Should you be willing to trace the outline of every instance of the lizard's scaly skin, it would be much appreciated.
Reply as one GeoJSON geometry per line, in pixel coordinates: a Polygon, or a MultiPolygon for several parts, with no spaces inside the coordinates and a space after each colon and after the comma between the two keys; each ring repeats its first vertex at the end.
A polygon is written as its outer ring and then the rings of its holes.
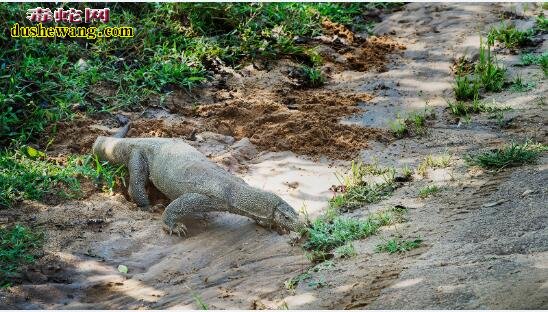
{"type": "Polygon", "coordinates": [[[194,214],[200,214],[210,211],[225,211],[251,218],[261,225],[266,226],[277,226],[286,230],[295,230],[302,226],[294,209],[277,195],[250,186],[243,180],[227,172],[207,159],[204,155],[188,144],[179,139],[157,138],[120,138],[100,136],[96,140],[93,146],[93,153],[101,159],[117,164],[123,164],[127,166],[129,171],[129,194],[133,201],[143,209],[148,209],[150,204],[145,188],[148,179],[155,187],[172,201],[165,210],[163,216],[163,221],[170,231],[175,230],[178,225],[184,229],[182,222],[183,217],[194,214]]]}

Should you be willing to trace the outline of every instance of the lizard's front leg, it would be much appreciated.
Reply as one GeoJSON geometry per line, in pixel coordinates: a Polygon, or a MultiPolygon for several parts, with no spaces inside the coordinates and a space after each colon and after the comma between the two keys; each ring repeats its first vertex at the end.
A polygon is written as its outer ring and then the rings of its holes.
{"type": "Polygon", "coordinates": [[[135,150],[131,152],[130,158],[128,163],[129,179],[129,183],[128,192],[133,202],[135,202],[141,209],[148,210],[150,205],[150,202],[145,187],[148,180],[149,175],[149,171],[148,166],[146,159],[140,150],[135,150]]]}
{"type": "Polygon", "coordinates": [[[188,193],[180,196],[168,205],[163,214],[164,229],[171,235],[174,231],[180,236],[181,232],[186,236],[187,227],[182,223],[182,219],[187,216],[202,214],[209,211],[219,211],[223,210],[220,203],[216,200],[210,197],[196,193],[188,193]]]}

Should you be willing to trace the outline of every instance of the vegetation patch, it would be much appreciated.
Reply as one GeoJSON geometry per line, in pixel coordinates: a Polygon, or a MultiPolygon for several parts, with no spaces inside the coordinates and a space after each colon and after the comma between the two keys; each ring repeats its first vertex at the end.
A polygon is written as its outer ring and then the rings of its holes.
{"type": "Polygon", "coordinates": [[[447,153],[443,153],[445,154],[435,155],[427,155],[419,165],[417,169],[417,173],[422,176],[425,176],[428,169],[431,168],[445,168],[450,166],[451,161],[451,157],[452,156],[447,153]]]}
{"type": "Polygon", "coordinates": [[[545,32],[548,31],[548,17],[547,19],[544,15],[544,13],[542,13],[538,15],[536,19],[535,27],[537,31],[545,32]]]}
{"type": "Polygon", "coordinates": [[[319,68],[315,67],[310,67],[303,64],[299,69],[299,75],[302,81],[302,86],[306,87],[315,88],[323,86],[326,80],[325,76],[323,74],[319,68]]]}
{"type": "Polygon", "coordinates": [[[36,252],[41,247],[43,239],[43,235],[32,230],[27,227],[19,225],[16,225],[12,227],[0,228],[0,288],[4,287],[8,287],[12,285],[14,280],[14,275],[20,272],[25,266],[34,262],[36,258],[36,252]]]}
{"type": "Polygon", "coordinates": [[[521,77],[522,76],[516,76],[511,85],[510,90],[514,92],[526,92],[531,90],[535,88],[536,84],[532,82],[524,82],[521,77]]]}
{"type": "Polygon", "coordinates": [[[377,252],[399,253],[406,252],[416,248],[420,247],[423,241],[421,239],[409,240],[395,239],[391,239],[381,244],[378,244],[376,247],[377,252]]]}
{"type": "Polygon", "coordinates": [[[447,102],[449,110],[453,115],[458,116],[467,116],[471,114],[475,114],[483,112],[494,113],[502,111],[510,110],[510,107],[499,107],[495,105],[490,105],[476,98],[472,102],[462,101],[452,101],[448,100],[447,102]]]}
{"type": "Polygon", "coordinates": [[[520,65],[524,65],[523,66],[535,64],[540,66],[545,76],[548,76],[548,52],[545,52],[541,54],[531,54],[533,53],[522,54],[520,58],[522,60],[521,61],[520,65]]]}
{"type": "Polygon", "coordinates": [[[418,194],[420,198],[426,198],[441,191],[441,188],[435,185],[429,185],[425,187],[420,189],[418,194]]]}
{"type": "Polygon", "coordinates": [[[345,245],[337,247],[334,251],[335,256],[339,258],[349,258],[353,257],[357,255],[354,245],[351,243],[346,243],[345,245]]]}
{"type": "Polygon", "coordinates": [[[529,163],[534,163],[542,153],[548,150],[548,145],[539,143],[533,143],[528,141],[522,144],[512,143],[503,147],[503,148],[491,150],[474,155],[469,155],[465,158],[469,165],[479,166],[486,169],[502,169],[508,167],[518,166],[529,163]]]}
{"type": "Polygon", "coordinates": [[[399,138],[403,137],[406,135],[420,135],[426,133],[426,126],[427,120],[433,119],[436,116],[432,110],[425,108],[424,111],[412,112],[404,116],[400,116],[395,120],[389,122],[389,126],[391,131],[393,135],[399,138]]]}
{"type": "Polygon", "coordinates": [[[502,44],[509,49],[514,49],[520,47],[526,46],[532,43],[532,38],[535,33],[535,29],[530,29],[522,31],[517,29],[514,25],[508,24],[504,24],[499,27],[491,29],[488,35],[488,39],[491,43],[496,41],[502,44]]]}
{"type": "MultiPolygon", "coordinates": [[[[332,260],[327,260],[317,264],[313,267],[298,275],[284,282],[284,285],[287,290],[293,290],[299,283],[307,280],[312,278],[312,274],[316,272],[320,272],[332,269],[334,265],[332,260]]],[[[326,284],[322,277],[317,281],[313,281],[308,285],[312,287],[318,282],[326,284]]]]}
{"type": "MultiPolygon", "coordinates": [[[[502,90],[504,86],[506,78],[506,69],[498,64],[496,57],[492,55],[491,48],[493,44],[493,40],[490,36],[485,44],[481,38],[478,62],[474,64],[472,73],[461,65],[456,67],[456,73],[455,82],[453,89],[456,99],[462,101],[479,99],[481,90],[485,91],[498,92],[502,90]]],[[[459,62],[458,65],[463,62],[459,62]]]]}
{"type": "Polygon", "coordinates": [[[338,247],[343,246],[349,242],[376,234],[380,227],[403,221],[402,210],[398,209],[390,209],[373,214],[365,219],[358,219],[348,218],[340,216],[336,216],[332,218],[326,217],[321,217],[314,221],[310,227],[306,229],[307,242],[302,246],[307,250],[328,253],[338,247]]]}
{"type": "Polygon", "coordinates": [[[104,190],[112,192],[117,183],[122,183],[125,170],[123,166],[115,167],[92,156],[70,156],[65,159],[56,159],[47,157],[44,153],[29,147],[13,152],[0,152],[0,207],[11,207],[15,202],[25,199],[44,201],[48,195],[58,195],[65,198],[76,198],[82,195],[79,178],[88,179],[104,190]]]}
{"type": "Polygon", "coordinates": [[[338,178],[341,184],[333,190],[339,192],[330,201],[330,207],[338,211],[342,211],[354,209],[365,203],[372,203],[377,202],[389,195],[396,189],[395,176],[395,168],[380,167],[376,161],[372,164],[365,164],[360,161],[354,162],[353,160],[349,174],[338,178]],[[374,176],[381,176],[382,182],[370,182],[366,181],[367,175],[374,176]]]}
{"type": "MultiPolygon", "coordinates": [[[[109,27],[130,26],[135,29],[135,38],[100,38],[93,40],[44,40],[40,38],[27,38],[11,39],[7,31],[0,33],[0,106],[0,120],[4,121],[0,130],[0,144],[5,145],[13,142],[26,143],[52,123],[76,117],[77,112],[106,112],[121,108],[134,109],[158,97],[162,102],[167,95],[177,89],[189,89],[207,80],[223,65],[235,66],[258,59],[270,60],[288,56],[308,66],[317,66],[319,55],[307,45],[300,43],[297,38],[317,36],[323,32],[322,21],[329,20],[357,30],[361,24],[359,18],[369,10],[398,6],[402,4],[358,3],[149,3],[129,4],[119,3],[112,10],[109,27]]],[[[0,25],[7,30],[16,22],[29,27],[29,22],[19,17],[27,8],[26,4],[0,3],[0,25]]],[[[312,84],[319,84],[322,80],[316,71],[310,71],[312,84]]],[[[69,4],[61,4],[67,11],[69,4]]]]}

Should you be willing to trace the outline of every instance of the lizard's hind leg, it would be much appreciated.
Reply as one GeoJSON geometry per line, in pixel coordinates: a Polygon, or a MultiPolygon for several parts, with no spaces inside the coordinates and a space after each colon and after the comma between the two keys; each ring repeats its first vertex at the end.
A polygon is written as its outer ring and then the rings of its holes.
{"type": "Polygon", "coordinates": [[[168,205],[163,214],[164,229],[171,235],[174,232],[180,236],[182,234],[186,236],[187,228],[182,222],[182,219],[187,216],[203,215],[204,212],[221,210],[220,208],[219,202],[212,198],[198,193],[187,193],[176,199],[168,205]]]}

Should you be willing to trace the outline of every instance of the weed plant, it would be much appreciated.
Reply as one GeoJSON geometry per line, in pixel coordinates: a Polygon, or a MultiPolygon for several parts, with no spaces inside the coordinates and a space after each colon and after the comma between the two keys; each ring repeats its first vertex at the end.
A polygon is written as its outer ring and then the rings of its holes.
{"type": "Polygon", "coordinates": [[[378,252],[399,253],[406,252],[416,248],[420,247],[422,243],[421,239],[410,240],[392,239],[389,240],[376,246],[377,253],[378,252]]]}
{"type": "Polygon", "coordinates": [[[36,252],[41,247],[43,239],[43,235],[32,230],[27,227],[21,225],[17,225],[10,227],[0,227],[0,288],[13,286],[14,276],[20,272],[25,265],[33,263],[36,258],[36,252]]]}
{"type": "Polygon", "coordinates": [[[526,142],[521,144],[516,143],[512,143],[501,148],[472,155],[468,155],[465,159],[469,165],[478,166],[487,169],[502,169],[508,167],[518,166],[530,163],[534,163],[542,153],[548,150],[548,145],[537,143],[532,143],[530,140],[526,142]]]}

